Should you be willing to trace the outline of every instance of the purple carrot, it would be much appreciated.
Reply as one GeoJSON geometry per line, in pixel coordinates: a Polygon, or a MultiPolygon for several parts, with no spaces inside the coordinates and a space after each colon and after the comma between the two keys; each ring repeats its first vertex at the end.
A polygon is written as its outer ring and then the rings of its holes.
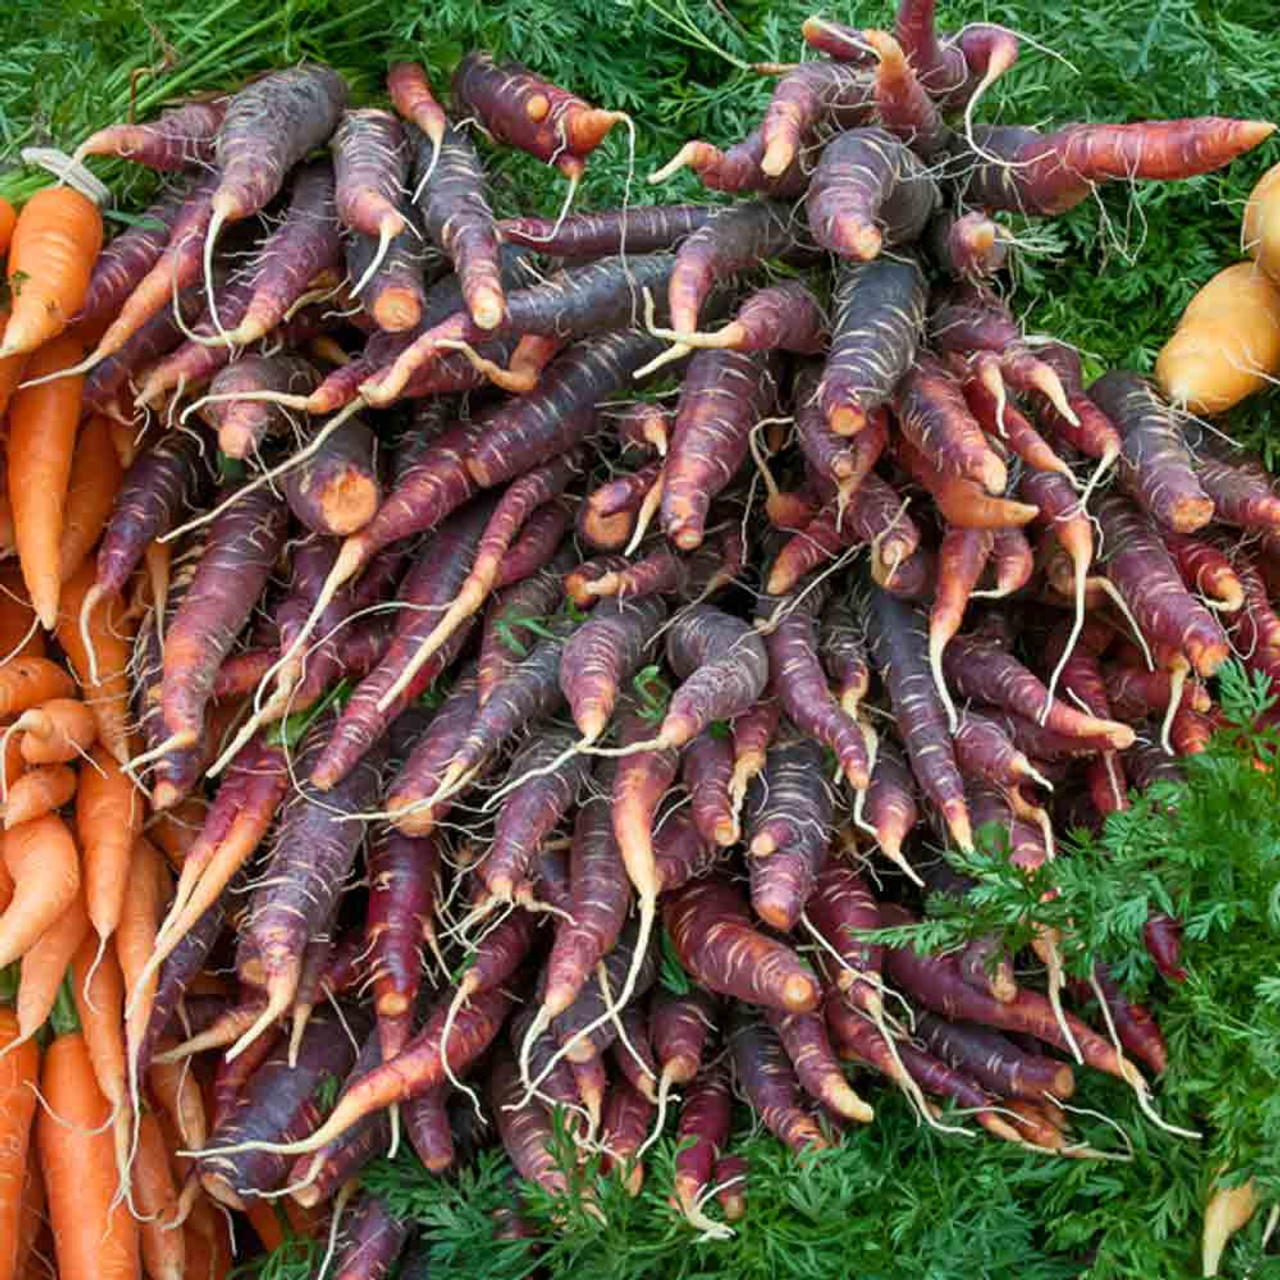
{"type": "Polygon", "coordinates": [[[358,419],[352,417],[325,438],[320,449],[286,473],[281,486],[290,509],[299,523],[316,534],[344,537],[360,530],[372,519],[380,504],[382,493],[377,462],[378,442],[372,430],[358,419]]]}
{"type": "Polygon", "coordinates": [[[226,110],[226,99],[189,103],[162,113],[155,121],[145,124],[127,124],[110,126],[94,133],[77,148],[75,158],[80,161],[87,156],[112,156],[133,161],[156,171],[176,171],[191,167],[208,167],[215,155],[215,140],[226,110]]]}
{"type": "Polygon", "coordinates": [[[712,218],[717,210],[707,205],[660,205],[656,206],[634,206],[621,210],[574,214],[560,220],[525,217],[506,219],[498,222],[498,232],[504,242],[526,246],[548,255],[566,258],[597,258],[616,253],[645,254],[673,248],[712,218]]]}
{"type": "Polygon", "coordinates": [[[775,1032],[763,1020],[741,1014],[731,1023],[729,1034],[735,1079],[753,1111],[768,1130],[792,1151],[821,1150],[828,1145],[817,1125],[804,1106],[797,1078],[785,1051],[775,1032]]]}

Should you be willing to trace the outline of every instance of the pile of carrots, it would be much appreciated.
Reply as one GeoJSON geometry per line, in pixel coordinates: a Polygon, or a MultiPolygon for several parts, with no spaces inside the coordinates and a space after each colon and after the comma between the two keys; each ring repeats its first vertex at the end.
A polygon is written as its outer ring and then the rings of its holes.
{"type": "MultiPolygon", "coordinates": [[[[1050,1157],[1089,1158],[1064,1109],[1081,1065],[1121,1078],[1158,1119],[1147,1077],[1167,1064],[1159,1026],[1100,966],[1087,983],[1067,981],[1052,933],[1019,958],[988,938],[945,956],[880,945],[867,931],[920,919],[934,894],[963,897],[971,884],[930,848],[1000,832],[992,853],[1030,871],[1056,856],[1055,829],[1100,823],[1207,743],[1217,721],[1211,677],[1234,651],[1255,672],[1280,673],[1280,500],[1261,464],[1188,418],[1139,373],[1113,369],[1087,388],[1074,350],[1023,332],[998,290],[1012,238],[999,214],[1060,214],[1109,179],[1172,179],[1216,169],[1269,136],[1272,125],[1212,118],[1044,131],[971,123],[979,98],[1019,55],[1014,33],[985,23],[939,34],[930,2],[903,0],[893,34],[812,18],[803,31],[816,57],[781,72],[759,129],[727,150],[695,140],[672,161],[736,200],[497,220],[467,122],[577,178],[621,115],[480,53],[461,60],[447,113],[418,65],[391,67],[388,110],[351,107],[340,75],[306,64],[86,140],[75,156],[120,155],[174,176],[152,208],[105,247],[96,199],[64,184],[21,208],[9,247],[10,308],[0,343],[7,464],[0,692],[6,796],[0,966],[20,961],[0,1078],[7,1119],[0,1280],[53,1255],[60,1275],[223,1276],[235,1231],[329,1233],[329,1275],[386,1275],[412,1232],[358,1182],[364,1166],[405,1139],[435,1174],[497,1139],[521,1177],[564,1190],[550,1147],[553,1108],[564,1108],[579,1146],[639,1188],[650,1143],[669,1128],[681,1141],[671,1202],[695,1231],[723,1238],[748,1207],[750,1171],[730,1149],[735,1096],[800,1155],[874,1120],[880,1075],[931,1125],[948,1099],[994,1136],[1050,1157]],[[690,980],[681,994],[657,981],[664,940],[690,980]]],[[[1176,920],[1153,917],[1146,944],[1167,981],[1181,981],[1176,920]]]]}

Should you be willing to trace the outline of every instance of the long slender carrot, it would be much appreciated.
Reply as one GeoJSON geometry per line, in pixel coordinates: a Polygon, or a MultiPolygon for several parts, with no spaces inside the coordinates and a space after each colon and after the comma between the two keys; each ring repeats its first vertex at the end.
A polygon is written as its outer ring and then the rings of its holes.
{"type": "Polygon", "coordinates": [[[80,432],[73,455],[66,495],[65,509],[59,549],[59,581],[64,582],[74,575],[93,549],[112,511],[123,473],[112,439],[108,420],[99,415],[90,417],[80,432]]]}
{"type": "Polygon", "coordinates": [[[142,829],[145,808],[142,794],[107,750],[100,745],[93,752],[90,765],[83,770],[77,794],[76,827],[83,859],[86,903],[89,918],[98,937],[104,944],[120,921],[134,845],[142,829]]]}
{"type": "Polygon", "coordinates": [[[21,1035],[17,1018],[12,1010],[0,1008],[0,1102],[0,1114],[3,1118],[3,1136],[0,1140],[0,1280],[16,1280],[19,1250],[23,1234],[20,1225],[29,1146],[36,1103],[35,1085],[39,1072],[39,1050],[34,1040],[18,1045],[21,1035]]]}
{"type": "Polygon", "coordinates": [[[117,1181],[113,1141],[107,1125],[111,1108],[97,1086],[90,1055],[70,1000],[64,991],[54,1011],[53,1026],[58,1035],[46,1054],[40,1081],[47,1108],[37,1120],[36,1133],[47,1196],[59,1273],[63,1280],[137,1280],[140,1270],[137,1226],[124,1200],[116,1197],[117,1181]]]}
{"type": "MultiPolygon", "coordinates": [[[[19,390],[9,408],[8,481],[18,552],[28,590],[44,628],[51,631],[56,624],[60,578],[59,552],[84,380],[73,375],[19,390]]],[[[65,334],[40,349],[29,363],[29,377],[41,378],[75,365],[83,352],[74,337],[65,334]]]]}
{"type": "Polygon", "coordinates": [[[163,1132],[154,1113],[144,1112],[139,1119],[138,1144],[133,1170],[133,1180],[140,1220],[141,1253],[146,1273],[154,1280],[182,1280],[185,1264],[184,1236],[165,1218],[171,1218],[178,1207],[178,1193],[163,1132]]]}
{"type": "Polygon", "coordinates": [[[103,243],[103,224],[100,210],[92,200],[70,187],[47,187],[36,193],[23,207],[13,231],[8,260],[8,282],[13,295],[13,309],[0,352],[0,358],[15,353],[33,351],[61,333],[84,304],[92,268],[103,243]]]}
{"type": "Polygon", "coordinates": [[[89,932],[89,923],[84,908],[82,896],[78,894],[68,909],[49,928],[44,931],[22,958],[16,1005],[21,1032],[24,1037],[33,1036],[46,1020],[54,1006],[58,991],[74,955],[89,932]]]}

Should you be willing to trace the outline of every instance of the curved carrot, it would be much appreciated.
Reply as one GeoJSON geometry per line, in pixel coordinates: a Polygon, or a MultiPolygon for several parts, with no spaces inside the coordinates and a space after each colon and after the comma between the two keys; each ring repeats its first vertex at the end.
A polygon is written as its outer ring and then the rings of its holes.
{"type": "MultiPolygon", "coordinates": [[[[43,626],[51,631],[56,623],[60,574],[59,551],[77,427],[79,421],[83,379],[76,374],[17,391],[9,408],[8,484],[15,529],[15,538],[25,581],[43,626]]],[[[43,346],[28,363],[28,377],[38,379],[74,366],[82,355],[79,343],[67,334],[43,346]]],[[[13,328],[12,316],[6,334],[13,328]]]]}
{"type": "Polygon", "coordinates": [[[125,1201],[116,1199],[117,1179],[112,1136],[107,1125],[111,1108],[97,1086],[88,1049],[72,1010],[55,1010],[55,1028],[62,1031],[46,1054],[40,1083],[47,1107],[35,1124],[60,1277],[64,1280],[136,1280],[140,1273],[137,1228],[125,1201]]]}
{"type": "Polygon", "coordinates": [[[11,241],[17,219],[17,212],[8,200],[0,198],[0,254],[6,253],[11,241]]]}
{"type": "Polygon", "coordinates": [[[55,1004],[58,992],[72,959],[90,929],[81,894],[77,894],[69,909],[42,934],[22,958],[16,1005],[22,1037],[31,1037],[44,1024],[55,1004]]]}
{"type": "Polygon", "coordinates": [[[36,657],[15,658],[0,667],[0,717],[15,716],[52,699],[74,696],[75,682],[62,666],[48,659],[36,657]]]}
{"type": "Polygon", "coordinates": [[[3,843],[3,859],[15,886],[13,898],[0,920],[0,968],[27,952],[44,931],[57,921],[70,907],[80,887],[80,871],[74,841],[68,829],[56,814],[47,814],[5,832],[3,843]]]}
{"type": "Polygon", "coordinates": [[[0,1141],[0,1280],[15,1280],[23,1233],[20,1229],[31,1130],[36,1106],[35,1084],[39,1073],[39,1049],[32,1040],[18,1046],[21,1035],[17,1018],[11,1009],[0,1009],[0,1109],[0,1116],[4,1116],[3,1137],[0,1141]]]}
{"type": "Polygon", "coordinates": [[[97,730],[92,710],[76,699],[53,699],[23,714],[7,731],[21,732],[20,747],[21,755],[27,764],[36,765],[74,762],[93,744],[97,730]]]}
{"type": "Polygon", "coordinates": [[[8,789],[7,801],[4,806],[4,825],[7,832],[40,817],[53,812],[68,802],[75,793],[77,782],[76,772],[65,765],[43,765],[28,769],[8,789]]]}
{"type": "Polygon", "coordinates": [[[86,937],[72,958],[70,974],[73,994],[84,1037],[98,1087],[111,1106],[126,1123],[125,1108],[127,1095],[124,1035],[124,982],[118,959],[112,949],[99,956],[95,939],[86,937]]]}
{"type": "Polygon", "coordinates": [[[14,226],[8,259],[8,279],[14,302],[0,356],[32,351],[59,335],[84,304],[92,268],[103,243],[103,223],[99,209],[92,200],[70,187],[48,187],[36,193],[23,208],[14,226]]]}
{"type": "Polygon", "coordinates": [[[93,415],[81,431],[72,457],[59,550],[59,579],[64,582],[75,574],[91,553],[112,511],[123,474],[118,455],[114,447],[108,420],[100,415],[93,415]]]}

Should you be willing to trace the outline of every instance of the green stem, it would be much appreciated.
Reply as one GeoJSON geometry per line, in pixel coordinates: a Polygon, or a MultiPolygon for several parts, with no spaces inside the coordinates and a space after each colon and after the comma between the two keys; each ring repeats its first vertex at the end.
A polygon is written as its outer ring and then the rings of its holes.
{"type": "Polygon", "coordinates": [[[49,1020],[56,1036],[75,1034],[81,1030],[81,1026],[76,1008],[71,986],[72,980],[70,970],[60,985],[49,1020]]]}

